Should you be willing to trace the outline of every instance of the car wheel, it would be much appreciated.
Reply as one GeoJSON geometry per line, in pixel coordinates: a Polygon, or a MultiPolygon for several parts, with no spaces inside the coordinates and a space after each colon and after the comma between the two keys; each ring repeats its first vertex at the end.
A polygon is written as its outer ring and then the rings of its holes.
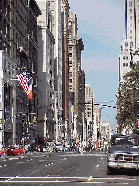
{"type": "Polygon", "coordinates": [[[107,166],[107,175],[111,175],[113,172],[113,168],[111,168],[107,166]]]}
{"type": "Polygon", "coordinates": [[[18,151],[18,155],[21,155],[20,151],[19,153],[18,151]]]}
{"type": "Polygon", "coordinates": [[[3,155],[5,158],[7,156],[6,152],[4,152],[3,155]]]}

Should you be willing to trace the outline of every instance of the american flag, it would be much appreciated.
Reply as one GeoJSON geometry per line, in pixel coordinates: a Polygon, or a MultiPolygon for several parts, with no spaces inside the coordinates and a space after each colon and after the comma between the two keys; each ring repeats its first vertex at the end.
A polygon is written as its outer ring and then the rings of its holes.
{"type": "Polygon", "coordinates": [[[17,76],[18,81],[21,86],[26,94],[28,95],[29,91],[28,80],[27,75],[27,71],[24,71],[23,73],[17,76]]]}

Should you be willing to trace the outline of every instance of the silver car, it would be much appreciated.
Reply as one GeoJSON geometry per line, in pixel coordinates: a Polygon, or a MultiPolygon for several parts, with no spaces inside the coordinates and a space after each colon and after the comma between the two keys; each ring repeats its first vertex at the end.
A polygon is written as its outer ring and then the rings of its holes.
{"type": "Polygon", "coordinates": [[[134,134],[130,135],[126,135],[116,134],[112,136],[110,145],[108,149],[107,156],[107,174],[111,174],[112,173],[117,169],[130,169],[139,170],[139,136],[134,134]]]}

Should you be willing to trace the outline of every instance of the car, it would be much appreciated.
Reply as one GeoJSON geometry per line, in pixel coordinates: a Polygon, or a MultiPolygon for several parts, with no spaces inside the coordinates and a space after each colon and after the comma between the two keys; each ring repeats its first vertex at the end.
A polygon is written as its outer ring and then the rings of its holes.
{"type": "Polygon", "coordinates": [[[4,149],[0,150],[1,157],[2,156],[7,156],[7,150],[5,149],[4,149]]]}
{"type": "Polygon", "coordinates": [[[20,155],[24,153],[24,150],[18,147],[9,147],[7,150],[6,154],[9,155],[20,155]]]}
{"type": "Polygon", "coordinates": [[[116,134],[111,137],[111,141],[108,149],[107,156],[107,173],[108,175],[114,173],[116,169],[117,170],[122,170],[120,169],[129,170],[139,170],[139,136],[135,134],[128,135],[116,134]]]}
{"type": "Polygon", "coordinates": [[[58,152],[63,152],[63,145],[59,143],[55,145],[55,151],[58,152]]]}

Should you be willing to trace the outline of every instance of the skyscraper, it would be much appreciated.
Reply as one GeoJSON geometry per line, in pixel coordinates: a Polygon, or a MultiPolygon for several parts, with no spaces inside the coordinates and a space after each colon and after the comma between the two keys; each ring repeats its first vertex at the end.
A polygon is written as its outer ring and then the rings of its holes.
{"type": "Polygon", "coordinates": [[[123,39],[122,39],[120,55],[119,62],[119,81],[123,81],[124,80],[123,77],[126,73],[130,71],[132,66],[132,61],[137,63],[138,57],[137,55],[131,55],[131,53],[135,53],[135,52],[139,47],[139,0],[125,0],[125,35],[123,39]]]}

